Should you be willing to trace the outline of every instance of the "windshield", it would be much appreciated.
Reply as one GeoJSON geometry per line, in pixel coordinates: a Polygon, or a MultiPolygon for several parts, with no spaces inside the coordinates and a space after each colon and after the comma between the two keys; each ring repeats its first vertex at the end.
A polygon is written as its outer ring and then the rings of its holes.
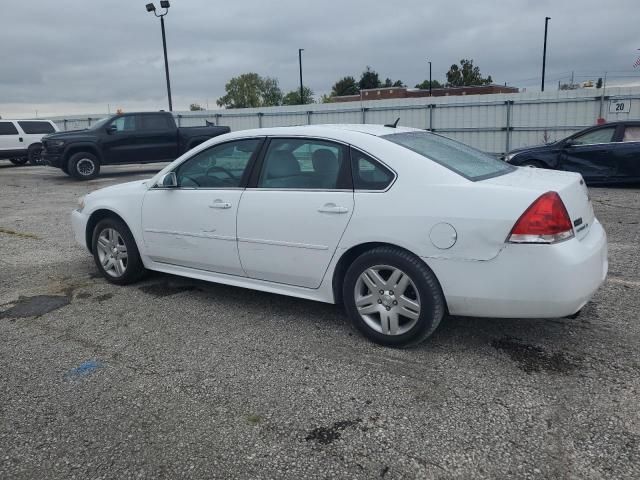
{"type": "Polygon", "coordinates": [[[447,168],[470,180],[475,181],[497,176],[513,171],[514,167],[487,154],[461,143],[442,136],[427,132],[417,131],[385,135],[380,137],[402,146],[438,163],[447,168]]]}
{"type": "Polygon", "coordinates": [[[105,125],[111,118],[112,117],[108,117],[99,120],[88,128],[88,130],[95,130],[99,129],[105,125]]]}

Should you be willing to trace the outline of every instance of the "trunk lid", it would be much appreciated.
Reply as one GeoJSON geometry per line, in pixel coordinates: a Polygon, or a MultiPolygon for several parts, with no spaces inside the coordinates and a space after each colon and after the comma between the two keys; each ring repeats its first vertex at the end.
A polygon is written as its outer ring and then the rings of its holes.
{"type": "Polygon", "coordinates": [[[595,218],[594,212],[587,188],[581,175],[576,173],[526,167],[519,167],[511,173],[485,180],[482,182],[503,187],[510,187],[532,191],[538,194],[535,198],[549,191],[554,191],[558,193],[564,204],[571,220],[576,238],[580,240],[586,236],[595,218]]]}

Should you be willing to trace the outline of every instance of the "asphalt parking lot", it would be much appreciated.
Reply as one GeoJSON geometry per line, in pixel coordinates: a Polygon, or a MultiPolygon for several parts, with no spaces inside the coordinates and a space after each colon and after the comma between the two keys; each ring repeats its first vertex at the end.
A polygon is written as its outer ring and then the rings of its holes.
{"type": "Polygon", "coordinates": [[[96,188],[150,176],[158,166],[110,167],[98,179],[82,184],[48,167],[15,167],[0,161],[0,478],[387,478],[568,478],[591,479],[640,478],[640,188],[591,188],[595,211],[609,234],[610,270],[608,280],[578,318],[551,320],[446,319],[431,339],[414,350],[391,350],[371,344],[353,330],[340,307],[153,273],[138,285],[118,288],[99,277],[90,255],[74,243],[68,217],[80,196],[96,188]]]}

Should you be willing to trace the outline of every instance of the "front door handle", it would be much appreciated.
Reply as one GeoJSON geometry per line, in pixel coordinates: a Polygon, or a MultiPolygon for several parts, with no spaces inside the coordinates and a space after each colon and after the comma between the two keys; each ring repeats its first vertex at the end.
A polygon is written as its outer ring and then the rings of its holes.
{"type": "Polygon", "coordinates": [[[328,203],[318,209],[318,212],[325,213],[343,214],[348,212],[350,210],[349,209],[345,207],[339,206],[333,203],[328,203]]]}
{"type": "Polygon", "coordinates": [[[224,201],[220,199],[216,199],[213,203],[209,205],[210,208],[225,209],[230,209],[232,205],[228,202],[224,202],[224,201]]]}

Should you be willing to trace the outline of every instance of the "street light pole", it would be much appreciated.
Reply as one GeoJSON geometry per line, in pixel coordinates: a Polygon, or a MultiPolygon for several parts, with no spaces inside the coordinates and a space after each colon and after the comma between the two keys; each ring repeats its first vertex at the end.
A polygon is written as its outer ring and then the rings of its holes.
{"type": "Polygon", "coordinates": [[[543,57],[542,72],[541,91],[544,92],[545,84],[545,80],[546,58],[547,39],[548,27],[548,22],[550,19],[550,17],[545,17],[545,31],[544,36],[543,57]]]}
{"type": "Polygon", "coordinates": [[[146,5],[147,12],[153,12],[155,16],[160,18],[161,23],[161,27],[163,48],[166,80],[169,109],[170,113],[172,110],[172,99],[170,81],[169,69],[167,51],[164,18],[167,14],[171,3],[167,0],[160,1],[161,8],[165,10],[163,14],[158,14],[156,10],[155,5],[152,3],[146,5]]]}
{"type": "Polygon", "coordinates": [[[299,49],[299,68],[300,88],[300,104],[304,104],[304,91],[303,87],[302,66],[302,51],[304,51],[304,49],[299,49]]]}
{"type": "Polygon", "coordinates": [[[430,61],[428,61],[429,65],[429,95],[431,98],[432,94],[432,62],[430,61]]]}

